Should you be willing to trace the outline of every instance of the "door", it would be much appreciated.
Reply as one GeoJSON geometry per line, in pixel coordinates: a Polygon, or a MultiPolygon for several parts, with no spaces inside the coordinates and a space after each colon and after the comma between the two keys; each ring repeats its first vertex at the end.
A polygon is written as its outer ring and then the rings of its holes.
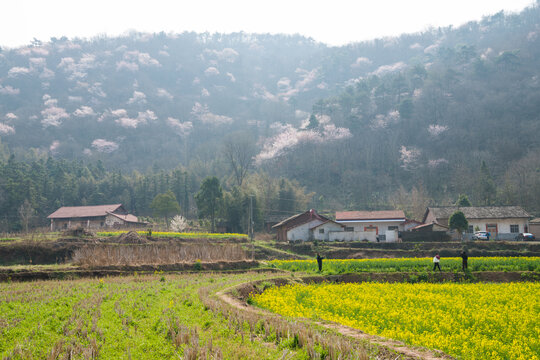
{"type": "Polygon", "coordinates": [[[486,224],[486,231],[490,233],[490,239],[495,239],[497,235],[498,229],[498,228],[497,224],[486,224]]]}

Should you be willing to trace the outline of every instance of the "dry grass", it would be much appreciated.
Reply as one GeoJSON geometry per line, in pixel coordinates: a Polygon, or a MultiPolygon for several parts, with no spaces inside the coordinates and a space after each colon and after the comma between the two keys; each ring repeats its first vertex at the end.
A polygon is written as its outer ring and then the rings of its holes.
{"type": "MultiPolygon", "coordinates": [[[[228,326],[234,333],[251,342],[258,340],[266,343],[287,344],[290,350],[304,349],[309,359],[317,359],[346,360],[350,359],[361,360],[368,360],[373,349],[372,345],[364,341],[351,339],[324,329],[318,328],[307,322],[299,320],[287,319],[283,317],[274,315],[264,315],[236,308],[216,298],[209,288],[201,288],[198,294],[205,307],[227,318],[228,326]]],[[[378,354],[377,358],[385,359],[390,358],[383,354],[378,354]]],[[[282,358],[286,359],[289,352],[285,351],[282,358]]]]}
{"type": "Polygon", "coordinates": [[[197,244],[167,244],[133,245],[111,245],[105,244],[93,245],[89,245],[79,248],[73,253],[72,262],[77,265],[90,266],[133,265],[153,265],[172,264],[201,261],[206,262],[229,261],[240,261],[247,260],[248,256],[242,247],[236,244],[213,244],[209,243],[197,244]]]}

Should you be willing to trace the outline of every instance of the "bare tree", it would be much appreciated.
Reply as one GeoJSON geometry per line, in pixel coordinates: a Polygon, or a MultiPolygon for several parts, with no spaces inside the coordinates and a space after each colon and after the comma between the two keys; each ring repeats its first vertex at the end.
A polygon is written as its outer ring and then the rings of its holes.
{"type": "Polygon", "coordinates": [[[35,215],[36,211],[28,199],[25,199],[23,203],[18,209],[18,213],[26,232],[28,232],[29,223],[31,220],[35,215]]]}
{"type": "Polygon", "coordinates": [[[248,172],[251,168],[253,163],[253,158],[255,154],[255,146],[250,134],[245,132],[236,132],[228,136],[224,142],[224,154],[233,172],[236,183],[240,188],[248,172]]]}

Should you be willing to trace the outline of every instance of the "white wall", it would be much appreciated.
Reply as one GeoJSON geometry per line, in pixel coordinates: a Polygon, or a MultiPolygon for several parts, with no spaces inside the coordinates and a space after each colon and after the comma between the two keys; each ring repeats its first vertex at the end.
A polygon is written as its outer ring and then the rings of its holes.
{"type": "Polygon", "coordinates": [[[389,226],[398,226],[398,231],[403,231],[403,227],[402,222],[396,221],[382,221],[360,222],[352,222],[354,221],[346,222],[337,222],[347,227],[354,227],[354,231],[364,232],[366,227],[374,226],[378,228],[378,234],[385,234],[389,226]]]}
{"type": "Polygon", "coordinates": [[[386,237],[385,242],[396,242],[398,239],[398,231],[392,230],[394,231],[386,231],[385,233],[386,237]]]}
{"type": "Polygon", "coordinates": [[[312,220],[312,221],[301,225],[291,229],[287,231],[287,240],[290,241],[306,241],[310,240],[310,228],[311,228],[318,225],[322,223],[322,221],[317,219],[316,220],[312,220]]]}
{"type": "Polygon", "coordinates": [[[312,229],[313,235],[312,233],[313,239],[321,241],[330,241],[330,233],[333,232],[342,232],[343,228],[339,225],[331,222],[328,222],[314,229],[312,229]],[[324,233],[320,233],[320,229],[324,229],[324,233]]]}
{"type": "MultiPolygon", "coordinates": [[[[473,225],[473,232],[476,231],[477,226],[480,230],[478,231],[487,231],[486,224],[497,224],[498,238],[503,239],[513,239],[520,233],[524,232],[525,228],[528,224],[528,219],[474,219],[468,220],[470,226],[473,225]],[[510,233],[510,225],[519,225],[519,233],[510,233]]],[[[491,239],[496,239],[495,234],[490,234],[492,235],[491,239]]],[[[473,234],[468,234],[471,236],[473,234]]]]}
{"type": "Polygon", "coordinates": [[[474,230],[478,226],[480,229],[480,231],[486,231],[486,224],[497,224],[498,228],[498,233],[510,233],[510,225],[519,225],[519,233],[524,232],[525,227],[528,223],[527,219],[483,219],[479,220],[473,219],[469,221],[469,225],[472,225],[474,230]]]}
{"type": "Polygon", "coordinates": [[[376,232],[369,232],[357,231],[351,232],[339,231],[334,232],[330,232],[329,237],[329,241],[358,241],[367,240],[371,242],[376,242],[376,232]]]}

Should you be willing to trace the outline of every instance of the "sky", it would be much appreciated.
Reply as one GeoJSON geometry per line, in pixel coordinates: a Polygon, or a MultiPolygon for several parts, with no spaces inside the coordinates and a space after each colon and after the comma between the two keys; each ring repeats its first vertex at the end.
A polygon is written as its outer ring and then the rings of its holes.
{"type": "Polygon", "coordinates": [[[435,27],[452,25],[458,26],[472,20],[479,20],[486,15],[491,15],[503,10],[507,12],[518,12],[527,6],[533,4],[533,0],[326,0],[156,0],[149,1],[133,0],[0,0],[0,47],[16,47],[26,45],[34,38],[47,42],[52,37],[75,37],[90,38],[97,35],[117,36],[132,30],[143,32],[181,32],[185,31],[229,33],[233,32],[301,34],[327,44],[337,46],[349,43],[425,30],[431,26],[435,27]]]}

